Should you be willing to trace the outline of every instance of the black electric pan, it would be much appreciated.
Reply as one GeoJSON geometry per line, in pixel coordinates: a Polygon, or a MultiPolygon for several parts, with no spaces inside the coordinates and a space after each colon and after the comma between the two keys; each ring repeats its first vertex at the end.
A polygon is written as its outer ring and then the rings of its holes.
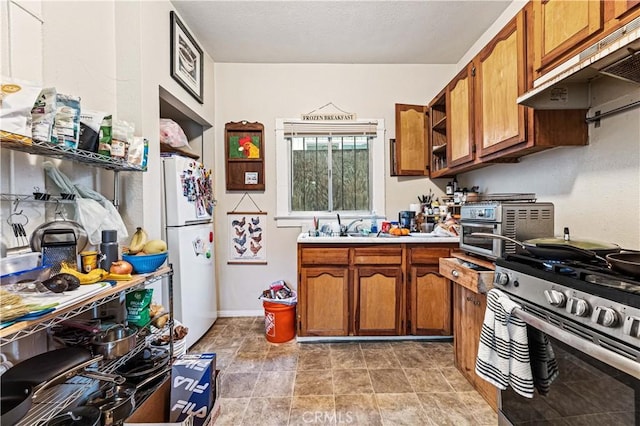
{"type": "Polygon", "coordinates": [[[28,383],[35,387],[44,383],[80,366],[88,361],[92,360],[92,354],[88,349],[76,347],[68,347],[43,353],[25,360],[8,369],[2,376],[2,393],[4,394],[5,383],[20,382],[28,383]]]}

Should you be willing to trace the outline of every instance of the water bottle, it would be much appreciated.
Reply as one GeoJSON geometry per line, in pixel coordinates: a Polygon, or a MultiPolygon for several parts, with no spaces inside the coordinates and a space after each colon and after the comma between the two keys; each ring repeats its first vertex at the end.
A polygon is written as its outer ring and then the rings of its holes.
{"type": "Polygon", "coordinates": [[[104,270],[109,271],[112,263],[117,261],[119,256],[118,248],[117,235],[117,230],[102,230],[102,241],[100,245],[100,260],[99,267],[104,270]]]}
{"type": "Polygon", "coordinates": [[[372,211],[371,221],[370,230],[371,233],[376,233],[378,232],[377,221],[375,211],[372,211]]]}

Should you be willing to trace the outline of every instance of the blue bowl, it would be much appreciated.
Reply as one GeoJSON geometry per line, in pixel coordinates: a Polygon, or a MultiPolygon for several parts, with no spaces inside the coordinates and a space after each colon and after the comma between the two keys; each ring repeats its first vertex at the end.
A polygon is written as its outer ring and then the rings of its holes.
{"type": "Polygon", "coordinates": [[[134,273],[139,274],[149,273],[154,271],[164,264],[168,256],[168,251],[156,254],[138,255],[133,255],[123,254],[122,259],[128,262],[132,265],[134,273]]]}

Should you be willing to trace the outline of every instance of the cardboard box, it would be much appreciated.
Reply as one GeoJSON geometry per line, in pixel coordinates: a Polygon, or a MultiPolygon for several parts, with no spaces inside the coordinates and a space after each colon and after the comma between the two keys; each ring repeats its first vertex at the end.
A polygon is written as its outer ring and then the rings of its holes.
{"type": "MultiPolygon", "coordinates": [[[[153,394],[143,402],[125,422],[123,426],[193,426],[193,416],[189,416],[181,422],[169,423],[171,381],[167,379],[158,388],[153,394]]],[[[205,423],[206,426],[212,426],[220,413],[220,400],[218,395],[214,404],[205,423]]],[[[220,388],[218,383],[220,370],[216,370],[216,393],[218,393],[220,388]]]]}
{"type": "Polygon", "coordinates": [[[216,353],[203,353],[201,354],[186,354],[177,358],[172,367],[171,377],[170,422],[181,422],[190,415],[194,417],[194,426],[204,426],[216,399],[216,353]]]}

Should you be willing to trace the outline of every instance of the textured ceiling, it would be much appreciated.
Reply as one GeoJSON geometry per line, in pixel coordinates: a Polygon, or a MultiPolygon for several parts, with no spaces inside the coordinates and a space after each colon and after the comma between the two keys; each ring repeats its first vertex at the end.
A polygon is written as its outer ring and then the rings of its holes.
{"type": "Polygon", "coordinates": [[[454,0],[442,1],[431,0],[413,1],[354,1],[350,0],[328,1],[245,1],[241,0],[227,1],[210,0],[206,1],[172,0],[174,6],[201,46],[217,62],[248,63],[334,63],[357,64],[424,64],[457,63],[464,54],[509,5],[511,1],[454,0]]]}

